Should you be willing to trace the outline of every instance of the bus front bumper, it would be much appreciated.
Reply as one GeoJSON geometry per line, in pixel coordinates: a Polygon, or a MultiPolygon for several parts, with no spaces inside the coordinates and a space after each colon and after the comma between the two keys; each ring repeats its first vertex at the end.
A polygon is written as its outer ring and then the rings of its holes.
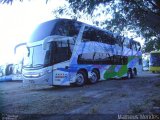
{"type": "Polygon", "coordinates": [[[36,84],[39,85],[37,84],[42,85],[51,85],[50,80],[50,79],[49,75],[45,75],[37,77],[30,77],[32,76],[28,77],[27,77],[23,75],[23,84],[26,85],[32,84],[36,84]]]}

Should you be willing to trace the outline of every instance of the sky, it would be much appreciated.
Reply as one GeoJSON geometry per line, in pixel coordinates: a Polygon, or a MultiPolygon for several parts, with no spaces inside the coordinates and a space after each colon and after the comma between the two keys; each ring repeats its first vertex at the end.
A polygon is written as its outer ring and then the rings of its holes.
{"type": "Polygon", "coordinates": [[[14,46],[19,43],[26,42],[30,35],[34,29],[38,24],[48,20],[53,19],[55,18],[53,12],[52,14],[53,9],[54,9],[61,5],[64,1],[65,0],[55,0],[49,1],[48,5],[47,3],[46,5],[45,0],[35,0],[29,1],[26,0],[22,2],[15,1],[12,5],[2,4],[0,4],[0,64],[10,63],[14,61],[14,57],[15,57],[13,53],[14,49],[14,46]]]}
{"type": "MultiPolygon", "coordinates": [[[[16,56],[14,54],[14,48],[18,43],[27,42],[27,40],[34,29],[38,24],[48,20],[54,19],[55,17],[52,11],[58,7],[64,4],[65,0],[49,0],[48,4],[47,5],[45,0],[30,0],[32,1],[26,0],[22,2],[19,2],[19,0],[17,0],[11,5],[4,4],[0,4],[0,64],[12,63],[16,60],[16,56]]],[[[112,16],[108,15],[110,16],[102,16],[98,18],[99,21],[105,19],[106,19],[106,17],[110,18],[112,16]]],[[[80,20],[82,21],[91,24],[91,22],[86,20],[80,20]]],[[[61,17],[70,18],[66,16],[64,15],[61,17]]],[[[18,54],[21,56],[22,54],[23,53],[18,54]]]]}

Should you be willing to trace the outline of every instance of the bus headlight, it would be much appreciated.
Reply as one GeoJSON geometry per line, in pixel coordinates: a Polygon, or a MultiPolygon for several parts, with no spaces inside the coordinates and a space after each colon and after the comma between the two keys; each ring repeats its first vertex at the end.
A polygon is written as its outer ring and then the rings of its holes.
{"type": "Polygon", "coordinates": [[[37,74],[34,74],[30,76],[34,77],[39,77],[41,75],[37,74]]]}
{"type": "Polygon", "coordinates": [[[50,70],[46,70],[41,72],[40,71],[39,76],[43,76],[43,75],[53,72],[50,70]]]}

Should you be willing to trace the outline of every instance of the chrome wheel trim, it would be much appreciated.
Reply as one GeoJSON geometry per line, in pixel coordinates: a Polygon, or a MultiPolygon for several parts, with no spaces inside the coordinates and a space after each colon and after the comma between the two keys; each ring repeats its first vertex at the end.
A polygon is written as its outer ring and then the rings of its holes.
{"type": "Polygon", "coordinates": [[[128,75],[129,80],[131,77],[131,72],[129,70],[128,75]]]}
{"type": "Polygon", "coordinates": [[[98,78],[96,73],[94,72],[92,72],[91,75],[91,82],[94,83],[96,82],[98,78]]]}
{"type": "Polygon", "coordinates": [[[84,82],[84,76],[80,73],[79,72],[76,76],[76,84],[78,85],[82,85],[84,82]]]}

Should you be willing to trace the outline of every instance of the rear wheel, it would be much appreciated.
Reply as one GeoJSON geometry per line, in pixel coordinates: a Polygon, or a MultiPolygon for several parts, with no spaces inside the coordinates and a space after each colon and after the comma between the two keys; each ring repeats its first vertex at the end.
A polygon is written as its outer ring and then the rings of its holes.
{"type": "Polygon", "coordinates": [[[76,78],[75,85],[78,86],[83,86],[85,83],[87,79],[87,76],[85,72],[81,71],[79,71],[76,76],[76,78]]]}
{"type": "Polygon", "coordinates": [[[127,74],[127,78],[130,79],[134,78],[133,77],[133,75],[132,70],[128,70],[127,74]]]}
{"type": "Polygon", "coordinates": [[[133,69],[134,75],[135,76],[137,76],[137,69],[135,68],[133,69]]]}
{"type": "Polygon", "coordinates": [[[97,70],[93,70],[91,73],[91,78],[89,79],[89,83],[93,84],[97,82],[99,79],[99,74],[97,70]]]}

